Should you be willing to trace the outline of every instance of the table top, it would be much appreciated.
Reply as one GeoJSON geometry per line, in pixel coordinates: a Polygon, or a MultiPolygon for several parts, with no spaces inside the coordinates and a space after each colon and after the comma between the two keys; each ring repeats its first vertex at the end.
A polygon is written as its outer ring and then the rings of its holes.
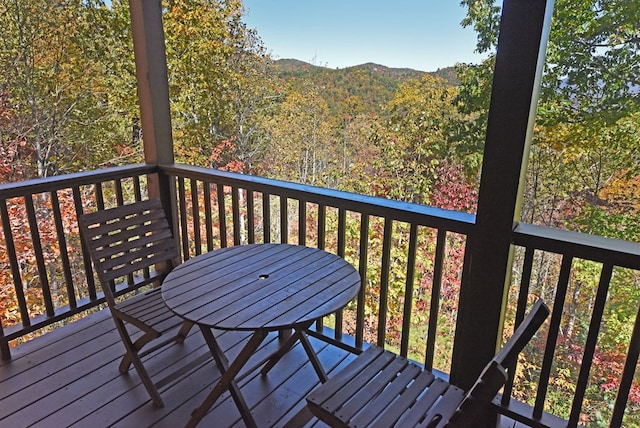
{"type": "Polygon", "coordinates": [[[343,307],[356,296],[360,287],[360,276],[352,265],[337,255],[319,249],[286,244],[251,244],[219,249],[195,257],[177,266],[165,279],[162,286],[162,297],[173,312],[188,320],[214,328],[228,330],[277,330],[292,327],[330,314],[343,307]]]}

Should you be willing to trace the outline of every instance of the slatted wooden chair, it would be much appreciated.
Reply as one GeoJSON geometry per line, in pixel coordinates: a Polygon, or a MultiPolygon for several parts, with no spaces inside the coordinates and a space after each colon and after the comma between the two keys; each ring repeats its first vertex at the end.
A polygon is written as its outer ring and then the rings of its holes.
{"type": "Polygon", "coordinates": [[[156,406],[163,407],[162,399],[140,358],[173,342],[182,343],[193,324],[174,315],[163,302],[159,285],[169,271],[179,262],[176,244],[159,200],[152,199],[81,215],[79,219],[81,232],[101,284],[104,295],[126,350],[119,366],[120,373],[127,373],[132,363],[156,406]],[[138,288],[151,284],[156,285],[145,292],[138,288]],[[128,324],[136,327],[130,334],[128,324]],[[143,347],[153,341],[144,351],[143,347]]]}
{"type": "Polygon", "coordinates": [[[333,427],[391,427],[466,428],[475,426],[488,409],[490,403],[507,380],[506,368],[514,363],[518,355],[550,313],[543,301],[538,299],[529,314],[516,330],[512,337],[487,365],[472,388],[466,393],[462,390],[436,377],[416,364],[402,357],[374,346],[368,348],[351,363],[328,381],[312,392],[307,398],[308,407],[312,414],[333,427]]]}

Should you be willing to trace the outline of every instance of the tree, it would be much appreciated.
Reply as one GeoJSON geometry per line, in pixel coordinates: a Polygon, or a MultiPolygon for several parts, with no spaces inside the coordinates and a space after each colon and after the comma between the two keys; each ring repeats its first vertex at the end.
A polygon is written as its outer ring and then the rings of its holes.
{"type": "Polygon", "coordinates": [[[640,108],[640,31],[638,27],[640,8],[635,0],[562,0],[557,2],[555,9],[553,31],[549,45],[545,83],[545,98],[559,100],[561,119],[572,118],[582,119],[597,118],[613,122],[640,108]]]}
{"type": "Polygon", "coordinates": [[[303,89],[303,93],[291,91],[279,107],[278,112],[273,116],[268,125],[270,141],[270,149],[265,158],[264,170],[269,171],[266,175],[296,182],[315,185],[326,185],[329,175],[329,164],[334,163],[336,150],[332,146],[333,139],[331,127],[328,120],[329,112],[327,104],[319,94],[318,89],[311,85],[303,89]]]}
{"type": "Polygon", "coordinates": [[[338,163],[336,186],[342,190],[377,196],[386,196],[386,186],[383,173],[379,168],[380,161],[385,140],[385,125],[379,116],[368,113],[357,113],[353,116],[345,113],[342,131],[341,159],[338,163]]]}
{"type": "Polygon", "coordinates": [[[253,170],[254,159],[258,158],[264,144],[264,135],[260,126],[264,112],[271,102],[275,89],[269,70],[270,59],[255,31],[248,29],[241,19],[244,11],[241,1],[204,1],[195,8],[192,2],[184,0],[171,0],[167,4],[164,20],[167,39],[167,52],[177,158],[181,161],[204,166],[219,166],[211,163],[212,151],[225,142],[233,142],[233,149],[226,151],[221,162],[239,161],[248,172],[253,170]]]}
{"type": "Polygon", "coordinates": [[[107,72],[109,63],[97,60],[111,49],[122,52],[123,37],[111,39],[111,43],[105,43],[95,35],[108,28],[111,22],[111,13],[102,1],[87,1],[55,2],[39,0],[31,1],[17,0],[0,4],[0,25],[4,29],[0,41],[0,64],[3,74],[0,86],[21,129],[14,129],[31,149],[33,168],[29,175],[41,177],[91,166],[96,166],[114,157],[112,142],[117,140],[128,131],[115,100],[110,95],[108,80],[107,72]]]}
{"type": "MultiPolygon", "coordinates": [[[[621,169],[630,177],[637,175],[637,146],[633,135],[637,133],[640,90],[638,79],[640,63],[640,35],[636,24],[640,19],[640,9],[635,1],[589,0],[560,0],[556,2],[548,49],[548,54],[539,106],[536,130],[528,174],[523,218],[530,222],[568,226],[576,225],[560,215],[569,216],[579,213],[582,205],[607,204],[599,198],[599,193],[621,169]],[[558,210],[558,201],[571,200],[571,209],[567,203],[558,210]]],[[[491,76],[492,62],[491,58],[479,66],[460,66],[461,87],[459,100],[465,113],[477,115],[477,120],[470,138],[479,138],[479,130],[485,127],[491,76]]],[[[468,14],[461,24],[474,27],[478,34],[477,52],[489,52],[496,47],[500,10],[492,0],[465,0],[461,3],[467,7],[468,14]]]]}
{"type": "Polygon", "coordinates": [[[392,198],[427,204],[433,181],[436,177],[435,170],[440,161],[453,155],[452,137],[458,120],[458,114],[454,102],[456,90],[446,84],[444,80],[425,74],[420,80],[413,80],[401,85],[389,105],[390,117],[387,132],[387,141],[382,150],[384,169],[389,179],[387,191],[392,198]]]}
{"type": "Polygon", "coordinates": [[[21,118],[17,115],[10,104],[8,94],[0,91],[0,183],[17,181],[24,178],[28,165],[23,165],[23,161],[27,161],[33,157],[29,150],[26,140],[22,134],[25,128],[21,122],[21,118]]]}

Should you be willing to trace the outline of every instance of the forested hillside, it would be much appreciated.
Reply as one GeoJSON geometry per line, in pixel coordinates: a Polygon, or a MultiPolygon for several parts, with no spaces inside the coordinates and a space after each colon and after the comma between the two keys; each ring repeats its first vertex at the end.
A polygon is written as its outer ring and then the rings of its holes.
{"type": "Polygon", "coordinates": [[[297,82],[293,86],[301,86],[306,82],[312,81],[317,86],[323,88],[322,95],[327,102],[331,113],[336,115],[339,111],[341,102],[349,97],[354,97],[362,101],[364,111],[379,115],[384,114],[385,108],[401,84],[413,79],[418,79],[427,74],[442,78],[450,85],[455,86],[459,83],[453,66],[430,73],[404,68],[405,69],[390,68],[383,65],[369,63],[341,69],[332,69],[293,59],[280,59],[274,62],[274,66],[277,77],[285,81],[297,82]]]}
{"type": "MultiPolygon", "coordinates": [[[[475,213],[500,9],[490,0],[462,0],[468,13],[463,23],[478,32],[478,50],[491,55],[483,64],[460,64],[432,73],[367,64],[343,69],[330,69],[292,60],[272,60],[258,33],[244,24],[241,0],[195,2],[184,0],[165,1],[164,17],[176,161],[475,213]]],[[[521,219],[525,222],[595,234],[637,242],[640,238],[640,11],[636,0],[557,0],[526,180],[521,219]]],[[[0,1],[0,183],[138,162],[143,158],[127,0],[66,2],[46,0],[0,1]]],[[[640,296],[640,278],[636,272],[621,269],[614,274],[598,349],[598,378],[589,387],[582,421],[589,426],[602,425],[599,406],[612,400],[614,380],[620,374],[640,296]]],[[[597,281],[591,264],[581,261],[574,266],[568,315],[563,321],[552,401],[555,414],[566,416],[577,366],[573,345],[584,341],[597,281]]],[[[558,259],[542,256],[536,261],[536,295],[554,296],[553,273],[559,269],[558,259]]],[[[449,267],[443,290],[443,332],[455,327],[456,269],[449,267]]],[[[2,258],[2,315],[5,326],[16,321],[8,263],[2,258]]],[[[447,252],[453,266],[461,264],[464,248],[461,237],[448,236],[447,252]]],[[[429,248],[422,249],[418,282],[426,284],[433,263],[429,248]]],[[[640,426],[640,389],[635,383],[628,411],[635,426],[640,426]]],[[[24,258],[25,288],[37,295],[37,279],[28,257],[24,258]]],[[[539,354],[527,359],[519,376],[524,386],[539,363],[539,354]]],[[[17,201],[9,201],[11,211],[25,210],[17,201]]],[[[28,233],[17,229],[16,239],[28,233]]],[[[402,297],[389,304],[402,305],[402,297]]]]}

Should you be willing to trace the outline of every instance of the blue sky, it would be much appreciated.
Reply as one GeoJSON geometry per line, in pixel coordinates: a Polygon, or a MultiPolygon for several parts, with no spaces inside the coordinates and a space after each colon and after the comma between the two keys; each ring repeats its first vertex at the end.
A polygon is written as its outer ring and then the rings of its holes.
{"type": "Polygon", "coordinates": [[[405,67],[425,71],[433,71],[459,62],[478,63],[485,57],[474,53],[476,38],[472,29],[463,29],[459,24],[466,13],[457,0],[243,0],[246,9],[244,22],[251,28],[255,28],[269,51],[276,59],[293,58],[333,68],[340,68],[372,62],[391,67],[405,67]]]}

